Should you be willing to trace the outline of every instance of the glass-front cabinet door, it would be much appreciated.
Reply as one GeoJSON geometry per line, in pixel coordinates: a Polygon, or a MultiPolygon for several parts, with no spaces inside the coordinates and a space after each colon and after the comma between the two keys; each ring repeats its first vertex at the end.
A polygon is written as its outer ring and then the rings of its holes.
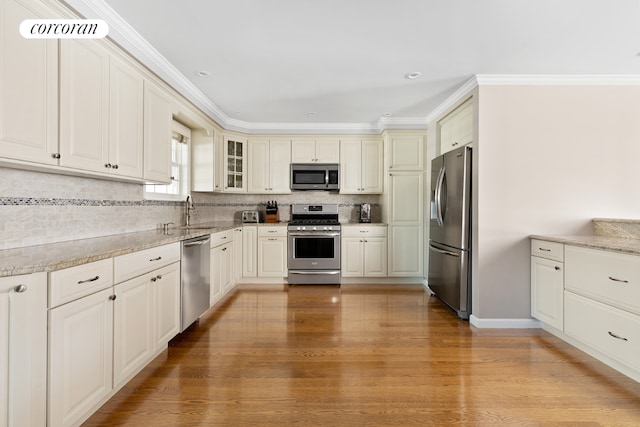
{"type": "Polygon", "coordinates": [[[246,191],[246,183],[245,176],[246,166],[245,151],[246,141],[242,139],[230,136],[225,136],[224,141],[224,150],[225,186],[224,191],[235,191],[242,192],[246,191]]]}

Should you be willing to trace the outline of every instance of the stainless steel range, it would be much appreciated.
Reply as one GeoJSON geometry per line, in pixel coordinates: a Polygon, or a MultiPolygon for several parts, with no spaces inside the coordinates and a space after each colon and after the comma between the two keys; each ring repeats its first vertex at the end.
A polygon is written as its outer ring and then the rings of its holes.
{"type": "Polygon", "coordinates": [[[341,276],[341,258],[340,251],[341,243],[340,238],[341,228],[338,218],[338,204],[312,205],[293,204],[291,212],[291,220],[288,226],[288,284],[340,284],[341,276]]]}

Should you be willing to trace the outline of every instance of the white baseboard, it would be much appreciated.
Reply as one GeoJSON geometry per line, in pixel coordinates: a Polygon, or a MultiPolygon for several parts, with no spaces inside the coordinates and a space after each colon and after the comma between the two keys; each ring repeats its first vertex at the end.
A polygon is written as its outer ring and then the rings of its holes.
{"type": "Polygon", "coordinates": [[[542,324],[538,320],[532,319],[503,319],[497,318],[483,319],[479,318],[472,314],[469,319],[469,322],[474,326],[478,328],[498,328],[505,329],[503,328],[514,329],[534,329],[541,328],[542,324]]]}

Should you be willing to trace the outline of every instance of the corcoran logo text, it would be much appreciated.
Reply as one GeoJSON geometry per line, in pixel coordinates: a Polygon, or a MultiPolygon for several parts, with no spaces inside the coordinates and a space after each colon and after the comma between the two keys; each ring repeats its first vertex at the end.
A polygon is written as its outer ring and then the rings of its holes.
{"type": "Polygon", "coordinates": [[[109,26],[105,21],[98,19],[28,19],[21,22],[19,30],[21,35],[25,38],[34,39],[97,39],[106,37],[109,31],[109,26]]]}

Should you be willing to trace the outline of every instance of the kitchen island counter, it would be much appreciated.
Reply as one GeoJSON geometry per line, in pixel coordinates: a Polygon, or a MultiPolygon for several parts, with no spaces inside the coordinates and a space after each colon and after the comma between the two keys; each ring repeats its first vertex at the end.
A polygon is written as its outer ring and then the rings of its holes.
{"type": "Polygon", "coordinates": [[[228,230],[242,225],[240,222],[213,222],[193,225],[189,228],[179,227],[172,227],[166,233],[161,229],[127,233],[48,244],[9,249],[0,251],[0,277],[10,276],[40,272],[49,272],[142,250],[212,233],[228,230]]]}

